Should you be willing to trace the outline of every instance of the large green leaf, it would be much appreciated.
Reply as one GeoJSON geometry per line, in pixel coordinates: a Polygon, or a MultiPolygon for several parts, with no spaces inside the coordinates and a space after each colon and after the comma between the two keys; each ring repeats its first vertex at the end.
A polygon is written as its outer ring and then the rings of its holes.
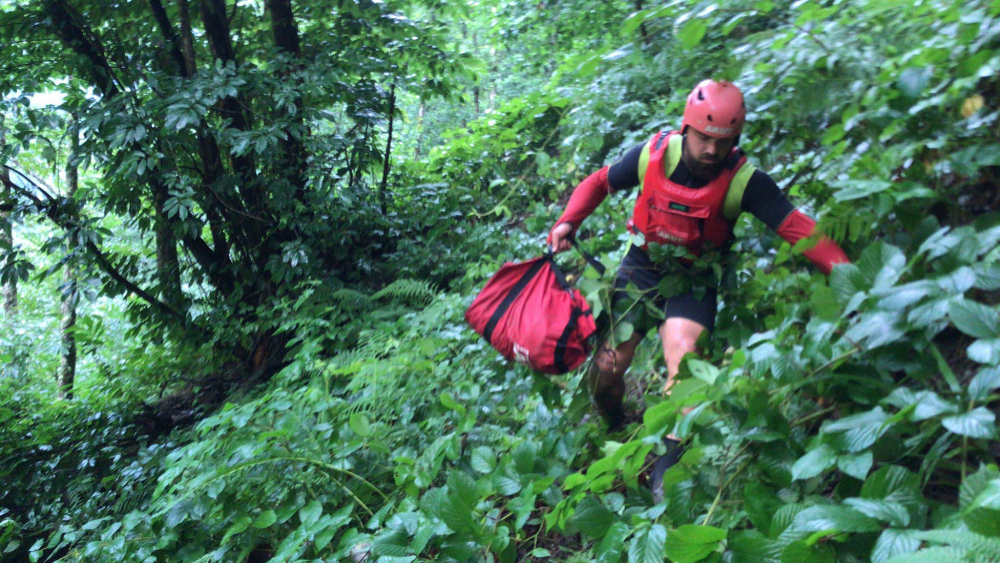
{"type": "Polygon", "coordinates": [[[967,355],[970,360],[977,362],[981,364],[996,366],[1000,361],[1000,338],[995,338],[991,339],[984,339],[978,340],[970,345],[967,349],[967,355]]]}
{"type": "Polygon", "coordinates": [[[448,490],[447,495],[440,504],[439,512],[441,519],[448,527],[457,532],[472,532],[475,528],[475,523],[478,519],[474,513],[475,507],[479,499],[479,494],[474,480],[464,472],[456,470],[451,472],[447,480],[448,490]]]}
{"type": "Polygon", "coordinates": [[[863,481],[867,476],[873,465],[873,455],[871,451],[867,451],[859,454],[837,456],[837,466],[840,471],[850,476],[863,481]]]}
{"type": "Polygon", "coordinates": [[[259,515],[253,523],[253,527],[261,529],[271,527],[277,520],[277,514],[272,510],[266,510],[259,515]]]}
{"type": "Polygon", "coordinates": [[[584,535],[593,539],[600,539],[605,535],[615,519],[614,514],[600,501],[592,497],[587,497],[577,506],[576,511],[569,521],[575,524],[584,535]]]}
{"type": "Polygon", "coordinates": [[[925,391],[918,394],[919,398],[912,416],[913,420],[923,420],[947,413],[955,413],[959,412],[959,407],[951,402],[946,401],[932,391],[925,391]]]}
{"type": "Polygon", "coordinates": [[[695,563],[703,559],[717,549],[722,540],[726,538],[727,531],[710,526],[684,525],[668,533],[665,544],[666,556],[675,563],[695,563]]]}
{"type": "Polygon", "coordinates": [[[776,538],[794,522],[796,516],[801,512],[807,508],[803,505],[799,504],[785,504],[776,511],[772,519],[769,533],[769,537],[776,538]]]}
{"type": "Polygon", "coordinates": [[[682,28],[678,31],[677,36],[681,43],[684,49],[690,49],[698,45],[704,37],[708,29],[708,25],[704,19],[698,18],[692,18],[684,24],[682,28]]]}
{"type": "Polygon", "coordinates": [[[836,451],[822,443],[820,446],[809,452],[797,461],[795,463],[792,468],[792,475],[794,480],[803,480],[818,476],[835,464],[836,460],[836,451]]]}
{"type": "Polygon", "coordinates": [[[629,545],[628,552],[628,559],[629,563],[662,563],[665,556],[665,543],[667,535],[667,531],[665,527],[659,524],[655,524],[640,531],[632,540],[629,545]]]}
{"type": "Polygon", "coordinates": [[[965,561],[966,550],[950,547],[933,547],[923,549],[913,553],[896,556],[886,561],[885,563],[929,563],[960,562],[965,561]]]}
{"type": "Polygon", "coordinates": [[[789,542],[803,540],[815,532],[873,532],[882,530],[878,521],[847,506],[829,505],[827,506],[814,506],[806,509],[796,515],[794,521],[781,535],[779,539],[789,542]]]}
{"type": "Polygon", "coordinates": [[[823,431],[829,433],[843,433],[844,447],[851,453],[860,452],[874,444],[891,426],[891,418],[880,406],[869,411],[845,417],[837,421],[824,425],[823,431]]]}
{"type": "Polygon", "coordinates": [[[782,552],[781,559],[781,563],[833,563],[835,559],[834,553],[828,544],[822,544],[810,545],[806,542],[802,541],[797,541],[788,545],[782,552]]]}
{"type": "Polygon", "coordinates": [[[995,465],[984,465],[976,472],[966,477],[959,490],[959,504],[963,512],[963,520],[970,530],[979,534],[995,537],[1000,537],[1000,510],[984,507],[976,507],[976,501],[990,490],[994,481],[1000,480],[1000,472],[995,465]]]}
{"type": "Polygon", "coordinates": [[[1000,337],[1000,315],[997,310],[977,302],[964,299],[960,299],[949,302],[949,315],[957,328],[968,335],[982,339],[994,339],[1000,337]]]}
{"type": "Polygon", "coordinates": [[[988,397],[991,392],[1000,387],[1000,366],[981,368],[975,377],[969,383],[968,390],[970,397],[975,400],[982,400],[988,397]]]}
{"type": "Polygon", "coordinates": [[[299,511],[299,517],[301,522],[304,527],[308,528],[318,521],[323,512],[322,505],[319,501],[313,500],[299,511]]]}
{"type": "Polygon", "coordinates": [[[408,557],[410,539],[404,532],[396,530],[390,531],[386,530],[376,536],[372,542],[372,553],[381,557],[408,557]]]}
{"type": "Polygon", "coordinates": [[[896,502],[906,506],[909,512],[918,513],[923,505],[924,501],[920,491],[920,480],[917,475],[902,467],[896,466],[884,466],[868,477],[861,489],[859,497],[866,499],[878,499],[896,502]]]}
{"type": "Polygon", "coordinates": [[[864,278],[869,281],[871,288],[887,288],[894,285],[902,275],[907,263],[906,255],[897,247],[880,242],[875,242],[862,252],[861,258],[857,261],[857,265],[864,278]]]}
{"type": "Polygon", "coordinates": [[[980,507],[994,509],[1000,509],[1000,479],[994,479],[988,483],[985,489],[976,497],[971,506],[975,509],[980,507]]]}
{"type": "Polygon", "coordinates": [[[755,530],[734,533],[728,541],[728,553],[731,558],[731,563],[781,563],[781,554],[787,544],[767,538],[755,530]]]}
{"type": "Polygon", "coordinates": [[[486,474],[493,471],[496,463],[496,454],[493,449],[487,446],[480,446],[473,449],[470,461],[471,468],[481,474],[486,474]]]}
{"type": "Polygon", "coordinates": [[[921,67],[910,67],[903,69],[897,80],[897,86],[902,93],[910,98],[915,98],[919,97],[929,84],[933,76],[933,69],[929,67],[923,66],[921,67]]]}
{"type": "Polygon", "coordinates": [[[772,519],[775,513],[783,504],[781,500],[770,488],[759,482],[749,482],[744,490],[744,508],[748,517],[756,529],[760,530],[765,535],[769,534],[772,519]]]}
{"type": "Polygon", "coordinates": [[[619,521],[611,525],[600,544],[596,549],[597,559],[598,563],[620,563],[621,555],[624,550],[625,545],[625,541],[633,529],[625,523],[619,521]]]}
{"type": "Polygon", "coordinates": [[[371,423],[367,415],[363,413],[358,412],[351,414],[349,420],[349,426],[359,437],[367,437],[371,435],[372,431],[371,423]]]}
{"type": "Polygon", "coordinates": [[[946,417],[942,420],[942,424],[953,433],[974,438],[990,438],[996,436],[995,419],[995,414],[984,407],[979,407],[971,411],[958,415],[946,417]]]}
{"type": "Polygon", "coordinates": [[[1000,478],[1000,470],[994,465],[983,465],[974,473],[968,475],[959,488],[959,504],[962,509],[971,509],[974,505],[975,500],[990,486],[991,482],[1000,478]]]}
{"type": "Polygon", "coordinates": [[[844,500],[844,504],[866,515],[888,523],[893,526],[904,527],[908,526],[910,522],[910,515],[905,506],[899,502],[882,499],[849,498],[844,500]]]}
{"type": "Polygon", "coordinates": [[[876,542],[871,554],[871,559],[872,563],[884,563],[888,560],[894,557],[915,552],[919,548],[921,544],[920,540],[914,538],[909,530],[902,530],[890,528],[883,531],[876,542]]]}
{"type": "Polygon", "coordinates": [[[867,179],[853,179],[837,182],[834,186],[835,189],[834,196],[838,201],[849,201],[864,198],[884,191],[892,187],[892,183],[883,180],[867,179]]]}

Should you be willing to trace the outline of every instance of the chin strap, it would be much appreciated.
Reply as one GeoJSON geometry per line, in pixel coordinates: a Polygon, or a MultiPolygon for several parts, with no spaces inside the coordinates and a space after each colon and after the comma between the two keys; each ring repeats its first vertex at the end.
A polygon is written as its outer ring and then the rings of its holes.
{"type": "MultiPolygon", "coordinates": [[[[803,252],[803,255],[825,274],[829,275],[835,265],[842,263],[850,263],[850,260],[836,242],[826,236],[821,236],[815,246],[803,252]]],[[[814,234],[816,223],[817,222],[795,209],[778,227],[777,234],[792,245],[814,234]]]]}

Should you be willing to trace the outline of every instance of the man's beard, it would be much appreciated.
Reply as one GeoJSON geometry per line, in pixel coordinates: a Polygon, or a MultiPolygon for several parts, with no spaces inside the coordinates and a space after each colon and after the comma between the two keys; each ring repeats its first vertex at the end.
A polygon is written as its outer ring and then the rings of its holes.
{"type": "Polygon", "coordinates": [[[725,158],[721,158],[716,162],[704,162],[694,157],[689,150],[685,139],[682,152],[682,159],[691,173],[696,179],[707,182],[712,180],[722,172],[724,166],[725,158]]]}
{"type": "Polygon", "coordinates": [[[720,174],[723,168],[723,162],[720,160],[719,162],[707,163],[692,159],[692,162],[686,163],[693,176],[701,180],[707,181],[711,181],[720,174]]]}

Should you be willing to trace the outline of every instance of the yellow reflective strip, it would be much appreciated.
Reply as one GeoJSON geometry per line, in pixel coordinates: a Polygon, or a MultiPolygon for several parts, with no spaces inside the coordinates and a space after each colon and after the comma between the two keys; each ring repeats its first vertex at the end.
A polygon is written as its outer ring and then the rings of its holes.
{"type": "Polygon", "coordinates": [[[667,150],[667,157],[665,161],[665,177],[670,178],[681,160],[683,136],[678,134],[671,136],[667,150]]]}
{"type": "Polygon", "coordinates": [[[650,142],[646,144],[641,152],[639,161],[638,170],[639,185],[640,187],[644,186],[644,181],[650,157],[650,142]]]}
{"type": "Polygon", "coordinates": [[[742,201],[745,190],[752,175],[757,168],[749,163],[745,163],[734,176],[730,183],[723,205],[723,212],[726,219],[731,221],[736,219],[740,214],[742,210],[742,201]]]}

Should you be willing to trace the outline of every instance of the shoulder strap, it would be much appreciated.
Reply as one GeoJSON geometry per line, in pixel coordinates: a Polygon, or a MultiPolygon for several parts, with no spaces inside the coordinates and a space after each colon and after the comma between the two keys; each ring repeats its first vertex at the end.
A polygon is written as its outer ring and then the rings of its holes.
{"type": "Polygon", "coordinates": [[[675,134],[670,138],[667,151],[664,167],[665,177],[670,178],[673,173],[680,162],[682,154],[683,144],[683,136],[679,134],[675,134]]]}
{"type": "Polygon", "coordinates": [[[639,184],[640,188],[644,185],[644,180],[652,150],[653,144],[658,142],[661,138],[661,133],[657,133],[645,144],[640,154],[638,169],[639,184]]]}
{"type": "Polygon", "coordinates": [[[726,219],[731,221],[736,219],[740,214],[742,210],[742,199],[749,181],[757,167],[748,162],[744,162],[732,179],[725,197],[723,205],[723,213],[726,219]]]}
{"type": "MultiPolygon", "coordinates": [[[[669,134],[658,133],[645,145],[640,155],[638,170],[639,176],[640,186],[644,185],[645,177],[652,152],[659,150],[663,142],[669,134]]],[[[681,157],[683,140],[681,134],[675,134],[670,138],[664,161],[665,172],[667,177],[671,175],[680,161],[681,157]]]]}

